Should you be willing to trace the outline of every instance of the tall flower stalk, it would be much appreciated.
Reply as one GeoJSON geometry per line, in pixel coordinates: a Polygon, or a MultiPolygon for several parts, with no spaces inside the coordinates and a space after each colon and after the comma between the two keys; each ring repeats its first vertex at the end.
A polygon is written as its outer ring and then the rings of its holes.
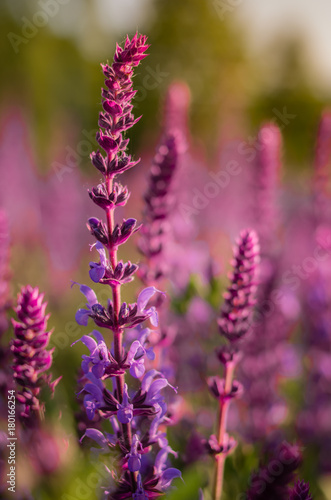
{"type": "Polygon", "coordinates": [[[233,398],[240,397],[243,388],[234,378],[234,372],[241,356],[238,342],[249,332],[253,307],[255,302],[254,297],[256,286],[256,267],[259,260],[259,248],[257,234],[251,230],[246,230],[241,233],[234,250],[233,270],[230,276],[230,285],[224,296],[225,300],[221,310],[218,322],[220,334],[227,342],[217,352],[218,358],[223,367],[223,378],[216,376],[208,378],[208,385],[213,396],[218,400],[219,408],[217,431],[217,436],[213,435],[209,438],[208,443],[209,452],[215,456],[215,474],[213,500],[220,500],[222,494],[225,459],[236,444],[235,440],[227,434],[227,421],[229,406],[233,398]]]}
{"type": "Polygon", "coordinates": [[[138,164],[126,152],[129,140],[123,134],[137,122],[132,113],[132,100],[135,94],[132,81],[134,68],[146,57],[147,38],[136,34],[131,40],[127,37],[124,48],[117,45],[113,63],[102,66],[106,88],[102,89],[103,109],[99,116],[100,130],[97,134],[97,140],[104,153],[97,151],[91,154],[92,164],[103,174],[103,181],[89,193],[93,202],[105,211],[105,222],[93,217],[89,219],[88,226],[97,243],[92,246],[99,253],[100,261],[90,263],[90,277],[93,282],[110,286],[112,295],[106,306],[100,304],[94,291],[86,285],[81,285],[80,289],[87,299],[87,308],[78,310],[75,318],[79,324],[87,326],[89,316],[97,326],[112,331],[112,346],[97,329],[80,339],[90,351],[90,356],[83,355],[82,368],[87,380],[84,389],[84,404],[88,418],[92,421],[96,412],[113,426],[113,434],[103,433],[97,429],[87,428],[84,436],[95,440],[100,446],[100,454],[117,450],[117,466],[111,471],[110,484],[107,490],[108,498],[113,500],[118,499],[133,498],[141,500],[161,496],[175,478],[181,475],[177,469],[167,467],[167,458],[169,453],[175,454],[168,444],[165,433],[159,431],[159,425],[167,423],[167,406],[159,391],[170,385],[163,375],[156,370],[145,371],[145,358],[153,359],[154,355],[148,340],[150,330],[141,326],[148,318],[153,326],[157,326],[158,319],[155,307],[148,307],[148,301],[160,291],[152,286],[142,289],[134,305],[121,301],[121,287],[131,281],[139,266],[118,259],[118,247],[126,242],[139,228],[135,219],[129,218],[119,224],[115,222],[115,208],[126,204],[129,197],[128,188],[114,181],[115,177],[138,164]],[[141,387],[135,393],[130,390],[127,374],[141,380],[141,387]],[[132,329],[131,339],[135,338],[130,346],[125,337],[125,329],[132,329]],[[149,453],[156,443],[162,448],[155,456],[149,453]],[[112,391],[106,385],[106,379],[113,379],[112,391]]]}

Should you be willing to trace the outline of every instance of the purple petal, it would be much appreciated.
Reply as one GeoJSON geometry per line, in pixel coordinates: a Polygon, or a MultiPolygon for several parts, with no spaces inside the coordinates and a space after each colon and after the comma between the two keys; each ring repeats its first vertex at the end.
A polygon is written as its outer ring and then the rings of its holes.
{"type": "Polygon", "coordinates": [[[88,437],[96,442],[103,448],[107,450],[108,446],[108,442],[102,432],[96,429],[91,428],[87,428],[89,429],[86,429],[85,433],[80,440],[81,441],[85,436],[88,437]]]}
{"type": "Polygon", "coordinates": [[[170,453],[176,456],[178,455],[172,450],[173,449],[169,446],[164,447],[166,448],[160,450],[157,454],[155,459],[155,463],[154,465],[156,470],[156,474],[160,474],[164,468],[168,457],[169,452],[170,453]]]}
{"type": "Polygon", "coordinates": [[[100,389],[101,393],[103,392],[104,386],[104,385],[101,380],[97,379],[90,371],[87,375],[86,373],[86,378],[87,378],[95,385],[100,389]]]}
{"type": "Polygon", "coordinates": [[[135,378],[140,378],[145,372],[145,366],[143,358],[137,361],[133,361],[129,370],[130,374],[135,378]]]}
{"type": "Polygon", "coordinates": [[[145,350],[141,344],[138,340],[135,340],[131,345],[129,350],[127,359],[128,363],[131,363],[134,359],[135,356],[137,352],[140,347],[145,353],[145,350]]]}
{"type": "Polygon", "coordinates": [[[131,456],[128,461],[128,467],[131,472],[137,472],[140,470],[141,466],[141,462],[138,456],[131,456]]]}
{"type": "Polygon", "coordinates": [[[162,375],[161,373],[154,369],[152,369],[146,373],[142,381],[141,388],[143,392],[147,392],[154,378],[158,375],[162,375]]]}
{"type": "Polygon", "coordinates": [[[95,292],[89,287],[85,285],[80,285],[80,290],[85,296],[87,300],[90,307],[91,307],[99,302],[98,301],[95,292]]]}
{"type": "Polygon", "coordinates": [[[97,283],[104,277],[105,273],[105,268],[102,266],[98,264],[92,263],[90,263],[90,266],[92,266],[89,272],[89,275],[92,281],[96,283],[97,283]]]}
{"type": "Polygon", "coordinates": [[[89,349],[91,353],[94,351],[97,346],[97,344],[95,340],[89,336],[85,335],[79,339],[72,343],[71,346],[72,346],[78,342],[80,341],[85,344],[88,349],[89,349]]]}
{"type": "Polygon", "coordinates": [[[83,360],[81,364],[81,367],[83,371],[85,374],[88,373],[89,369],[90,357],[86,356],[85,357],[84,355],[83,360]]]}
{"type": "Polygon", "coordinates": [[[178,478],[182,478],[181,473],[178,469],[174,468],[168,468],[162,473],[161,478],[161,489],[165,489],[169,487],[174,479],[180,477],[178,478]]]}
{"type": "Polygon", "coordinates": [[[133,412],[131,408],[125,407],[120,409],[117,412],[117,417],[120,423],[125,424],[130,423],[133,417],[133,412]]]}
{"type": "Polygon", "coordinates": [[[138,311],[144,311],[147,305],[147,304],[153,295],[157,292],[164,294],[165,293],[161,292],[154,287],[152,286],[153,287],[148,287],[141,291],[138,297],[137,301],[138,311]]]}
{"type": "Polygon", "coordinates": [[[89,395],[86,395],[84,398],[84,404],[83,402],[86,412],[87,416],[89,420],[93,420],[97,407],[95,400],[89,395]]]}
{"type": "Polygon", "coordinates": [[[153,347],[151,347],[147,349],[146,348],[145,352],[148,359],[152,361],[155,359],[155,354],[153,350],[153,347]]]}
{"type": "MultiPolygon", "coordinates": [[[[115,435],[105,432],[105,435],[109,443],[110,443],[114,445],[116,445],[117,441],[117,437],[115,435]]],[[[112,416],[111,418],[113,418],[112,416]]]]}
{"type": "Polygon", "coordinates": [[[93,366],[92,371],[93,375],[98,379],[99,379],[103,376],[105,369],[104,365],[101,362],[93,366]]]}
{"type": "Polygon", "coordinates": [[[153,399],[160,391],[161,390],[168,385],[168,381],[164,378],[160,378],[152,382],[152,383],[148,391],[148,395],[147,398],[149,401],[153,399]]]}
{"type": "Polygon", "coordinates": [[[84,388],[84,390],[93,396],[97,401],[102,402],[103,400],[103,396],[102,392],[98,386],[91,383],[87,383],[84,388]]]}
{"type": "Polygon", "coordinates": [[[76,321],[79,325],[86,326],[88,325],[88,322],[90,311],[85,309],[80,309],[76,311],[75,317],[76,321]]]}
{"type": "Polygon", "coordinates": [[[153,326],[157,327],[158,325],[158,314],[156,309],[153,305],[148,311],[145,312],[148,312],[150,321],[153,326]]]}

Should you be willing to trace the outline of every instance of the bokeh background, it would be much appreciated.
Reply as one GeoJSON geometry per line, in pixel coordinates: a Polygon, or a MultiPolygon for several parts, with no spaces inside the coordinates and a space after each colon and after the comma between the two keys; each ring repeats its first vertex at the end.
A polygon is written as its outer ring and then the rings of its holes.
{"type": "MultiPolygon", "coordinates": [[[[251,145],[261,123],[272,120],[281,128],[283,136],[283,177],[291,193],[305,192],[306,181],[311,175],[317,129],[322,110],[327,109],[331,102],[331,5],[329,1],[303,2],[299,0],[268,2],[261,0],[65,0],[0,0],[1,55],[0,104],[0,207],[5,209],[9,218],[11,247],[11,296],[15,297],[21,285],[29,283],[45,291],[53,334],[54,358],[53,375],[63,375],[55,400],[48,401],[47,411],[49,426],[61,446],[61,466],[38,486],[23,456],[18,479],[26,490],[35,487],[34,499],[97,499],[92,482],[87,487],[84,479],[94,471],[87,453],[78,446],[74,416],[77,406],[75,399],[77,374],[83,349],[69,347],[83,333],[74,323],[74,311],[82,303],[78,290],[70,288],[71,280],[86,283],[91,239],[84,223],[94,212],[86,191],[97,180],[89,161],[89,154],[96,147],[95,134],[101,100],[100,91],[103,81],[100,63],[112,59],[115,45],[137,30],[148,35],[151,46],[148,57],[137,73],[134,86],[138,91],[135,102],[136,114],[144,117],[130,133],[130,151],[143,159],[138,170],[127,173],[127,181],[133,193],[130,208],[132,216],[139,218],[145,177],[162,130],[164,102],[168,87],[174,81],[185,81],[191,90],[189,125],[196,166],[205,174],[217,169],[223,153],[239,140],[251,145]]],[[[227,227],[228,214],[209,210],[201,214],[197,240],[209,242],[208,251],[218,267],[221,290],[225,283],[227,262],[237,227],[227,227]]],[[[201,470],[195,466],[185,472],[185,483],[171,498],[193,498],[203,481],[201,470]]],[[[237,491],[243,491],[250,471],[257,461],[253,453],[239,456],[243,477],[237,491]]],[[[328,475],[315,483],[307,465],[309,479],[313,481],[317,499],[331,498],[328,475]]],[[[133,244],[130,259],[139,261],[139,254],[133,244]]]]}

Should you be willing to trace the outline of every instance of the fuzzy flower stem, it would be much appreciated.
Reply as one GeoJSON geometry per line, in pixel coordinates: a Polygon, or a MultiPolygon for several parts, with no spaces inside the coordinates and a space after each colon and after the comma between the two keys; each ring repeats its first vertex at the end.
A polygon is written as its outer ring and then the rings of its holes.
{"type": "MultiPolygon", "coordinates": [[[[214,493],[214,500],[220,500],[222,495],[223,486],[224,468],[226,456],[224,453],[220,453],[220,454],[216,456],[215,472],[214,493]]],[[[229,399],[220,399],[219,404],[218,431],[218,443],[221,445],[224,441],[226,432],[227,424],[227,420],[228,412],[231,400],[229,399]]],[[[224,376],[225,380],[225,393],[230,393],[232,388],[234,371],[235,367],[234,363],[228,363],[225,367],[225,372],[224,376]]]]}

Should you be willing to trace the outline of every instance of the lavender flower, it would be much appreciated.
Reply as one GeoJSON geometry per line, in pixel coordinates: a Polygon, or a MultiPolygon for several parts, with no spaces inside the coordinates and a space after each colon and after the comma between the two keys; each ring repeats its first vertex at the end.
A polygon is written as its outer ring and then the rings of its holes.
{"type": "Polygon", "coordinates": [[[49,386],[52,392],[59,381],[61,377],[52,382],[52,375],[46,373],[52,365],[52,353],[54,349],[46,350],[52,332],[47,330],[47,323],[49,316],[45,312],[47,303],[43,302],[44,295],[39,293],[38,287],[33,289],[30,285],[23,287],[18,295],[17,306],[15,310],[19,321],[12,320],[14,328],[14,338],[11,345],[11,349],[14,358],[12,367],[15,381],[21,388],[16,393],[17,400],[24,406],[21,415],[22,419],[28,422],[35,415],[44,411],[44,406],[40,399],[40,391],[43,386],[49,386]]]}
{"type": "Polygon", "coordinates": [[[262,255],[274,244],[274,238],[277,228],[276,199],[280,168],[281,136],[278,127],[272,124],[265,124],[259,131],[256,143],[256,160],[253,165],[253,171],[251,175],[252,190],[251,199],[253,202],[251,223],[258,233],[260,240],[262,255]]]}
{"type": "MultiPolygon", "coordinates": [[[[91,200],[105,212],[105,222],[94,217],[89,219],[88,228],[97,241],[94,247],[99,255],[99,262],[90,262],[90,277],[93,282],[111,286],[112,297],[105,306],[100,304],[94,291],[86,285],[80,285],[80,290],[87,299],[86,307],[77,311],[76,320],[81,325],[87,326],[90,317],[98,327],[112,332],[113,345],[97,329],[80,339],[89,350],[89,354],[83,356],[82,367],[86,381],[82,391],[84,395],[84,405],[88,419],[93,420],[96,414],[112,423],[114,434],[104,434],[96,429],[86,429],[84,436],[97,442],[103,454],[119,447],[121,453],[119,473],[106,492],[109,499],[140,498],[154,498],[162,494],[170,485],[172,480],[180,475],[179,470],[167,467],[167,453],[172,451],[164,433],[159,431],[159,426],[166,423],[167,406],[160,391],[170,385],[162,373],[152,369],[145,374],[145,358],[153,359],[153,353],[148,340],[149,330],[141,325],[148,319],[153,327],[158,325],[157,309],[149,304],[151,297],[163,294],[152,285],[141,291],[135,303],[129,304],[121,301],[121,287],[132,280],[138,266],[129,262],[118,261],[118,250],[140,227],[135,219],[130,218],[116,224],[114,214],[116,207],[125,205],[129,197],[128,189],[114,181],[114,177],[138,164],[125,152],[129,141],[123,134],[138,121],[133,115],[131,102],[135,94],[132,88],[133,70],[147,54],[146,37],[136,35],[131,40],[127,38],[123,49],[117,45],[113,65],[102,65],[106,87],[102,92],[104,111],[99,114],[100,130],[97,134],[97,141],[105,153],[101,154],[99,150],[91,154],[92,163],[104,177],[104,181],[89,192],[91,200]],[[132,392],[126,379],[127,371],[135,378],[143,377],[140,388],[132,392]],[[157,453],[154,464],[149,451],[155,444],[166,448],[167,452],[162,458],[157,453]],[[127,342],[125,329],[132,329],[131,341],[127,342]],[[142,455],[150,464],[142,468],[142,455]]],[[[169,143],[169,174],[172,170],[172,147],[169,143]]],[[[162,193],[162,186],[157,184],[158,195],[162,193]]],[[[167,209],[167,205],[155,207],[151,201],[153,208],[167,209]]]]}
{"type": "Polygon", "coordinates": [[[219,500],[222,494],[224,467],[225,458],[237,444],[226,432],[228,411],[230,402],[233,398],[240,397],[242,390],[242,385],[233,380],[234,371],[241,355],[238,348],[238,341],[249,331],[251,314],[254,302],[256,266],[259,260],[259,251],[258,240],[255,232],[246,230],[242,232],[234,250],[233,271],[230,276],[231,283],[227,291],[224,295],[225,301],[222,307],[218,322],[220,334],[229,341],[217,351],[218,358],[224,368],[224,378],[216,376],[208,378],[208,385],[212,395],[219,401],[218,436],[212,435],[207,442],[207,447],[210,452],[216,459],[215,470],[214,499],[219,500]]]}
{"type": "Polygon", "coordinates": [[[168,274],[163,257],[163,247],[169,239],[169,234],[172,230],[168,220],[169,214],[173,208],[175,200],[174,195],[171,191],[171,186],[177,165],[179,141],[178,133],[169,132],[161,143],[154,158],[150,174],[148,190],[145,194],[144,199],[146,204],[144,214],[144,219],[145,223],[141,231],[142,235],[138,245],[141,252],[147,259],[146,265],[140,266],[140,276],[145,284],[153,284],[168,274]]]}
{"type": "Polygon", "coordinates": [[[291,494],[289,498],[289,500],[313,500],[312,496],[310,495],[309,488],[309,483],[305,483],[304,481],[298,481],[295,485],[291,492],[291,494]]]}

